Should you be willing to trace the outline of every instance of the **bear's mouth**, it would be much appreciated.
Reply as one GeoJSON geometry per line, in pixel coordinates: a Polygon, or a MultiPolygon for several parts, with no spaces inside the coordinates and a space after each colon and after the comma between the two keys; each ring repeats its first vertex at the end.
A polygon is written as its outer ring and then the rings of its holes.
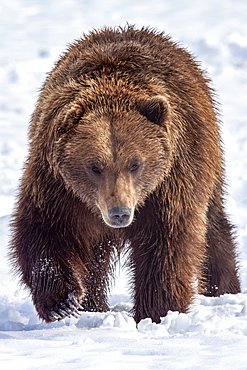
{"type": "Polygon", "coordinates": [[[101,210],[102,217],[104,221],[109,227],[116,228],[120,228],[127,227],[132,223],[134,214],[134,209],[126,206],[117,206],[111,208],[106,211],[108,212],[104,212],[101,210]]]}

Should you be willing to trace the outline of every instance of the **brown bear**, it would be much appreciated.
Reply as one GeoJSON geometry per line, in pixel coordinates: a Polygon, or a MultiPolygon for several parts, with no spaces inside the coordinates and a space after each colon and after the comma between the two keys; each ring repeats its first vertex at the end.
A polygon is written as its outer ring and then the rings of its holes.
{"type": "Polygon", "coordinates": [[[208,79],[188,52],[162,33],[146,28],[139,30],[129,27],[95,31],[72,44],[56,64],[44,83],[30,126],[30,149],[12,222],[13,237],[11,247],[11,259],[24,284],[30,289],[39,317],[49,322],[80,314],[81,310],[96,311],[108,311],[107,296],[110,274],[115,260],[125,245],[129,252],[128,258],[131,277],[133,282],[134,316],[137,323],[146,316],[158,323],[168,310],[187,311],[196,293],[212,296],[240,292],[235,246],[231,226],[227,219],[223,206],[224,174],[217,111],[213,93],[208,79]]]}

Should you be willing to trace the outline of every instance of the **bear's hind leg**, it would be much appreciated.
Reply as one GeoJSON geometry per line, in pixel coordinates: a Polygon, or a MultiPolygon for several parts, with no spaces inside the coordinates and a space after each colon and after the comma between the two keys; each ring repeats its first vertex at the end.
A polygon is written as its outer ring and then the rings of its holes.
{"type": "Polygon", "coordinates": [[[81,304],[83,307],[83,311],[96,312],[105,312],[109,310],[107,299],[107,294],[109,282],[109,273],[111,269],[111,258],[112,246],[107,240],[106,242],[100,242],[98,246],[94,247],[92,260],[88,268],[88,272],[85,278],[86,288],[86,294],[81,304]]]}
{"type": "Polygon", "coordinates": [[[238,276],[238,271],[236,259],[236,253],[234,240],[232,232],[232,227],[226,217],[222,204],[213,200],[208,209],[208,223],[206,239],[207,239],[207,253],[208,253],[206,265],[204,271],[204,275],[206,283],[204,295],[209,296],[218,296],[227,293],[235,294],[240,292],[240,284],[238,276]]]}

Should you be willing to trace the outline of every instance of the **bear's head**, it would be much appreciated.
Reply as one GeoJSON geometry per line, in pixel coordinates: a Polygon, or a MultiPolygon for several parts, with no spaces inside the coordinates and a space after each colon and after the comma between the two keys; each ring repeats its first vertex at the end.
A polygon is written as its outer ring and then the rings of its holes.
{"type": "Polygon", "coordinates": [[[120,107],[120,100],[114,103],[100,101],[92,106],[75,103],[60,117],[58,132],[59,137],[56,141],[53,155],[58,165],[60,173],[67,188],[72,190],[74,194],[89,206],[93,212],[99,214],[107,225],[114,228],[126,227],[130,225],[134,219],[134,213],[136,209],[144,204],[147,198],[161,183],[170,170],[172,154],[172,144],[169,138],[169,105],[164,97],[158,95],[136,101],[126,109],[120,107]]]}

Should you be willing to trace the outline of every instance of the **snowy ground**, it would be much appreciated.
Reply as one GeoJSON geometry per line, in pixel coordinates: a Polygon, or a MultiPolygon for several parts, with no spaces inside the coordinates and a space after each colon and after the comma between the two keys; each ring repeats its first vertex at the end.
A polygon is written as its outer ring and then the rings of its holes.
{"type": "Polygon", "coordinates": [[[111,0],[7,0],[0,3],[0,93],[0,262],[0,369],[17,369],[105,369],[247,369],[247,136],[247,2],[243,0],[209,0],[205,1],[187,0],[138,0],[134,1],[126,0],[115,1],[111,0]],[[59,323],[45,324],[38,320],[27,292],[19,289],[17,283],[10,274],[6,257],[9,234],[8,223],[23,162],[27,152],[26,137],[28,124],[41,84],[54,62],[63,51],[68,43],[90,29],[108,25],[125,25],[126,21],[139,27],[150,25],[171,34],[175,40],[179,40],[197,56],[212,78],[222,105],[222,134],[225,145],[227,174],[229,181],[227,203],[228,211],[237,227],[241,269],[242,293],[236,296],[228,295],[218,298],[197,297],[195,303],[187,315],[170,312],[158,326],[147,319],[141,322],[137,330],[132,317],[125,312],[132,306],[122,273],[109,299],[114,310],[108,313],[85,313],[78,319],[66,319],[59,323]]]}

